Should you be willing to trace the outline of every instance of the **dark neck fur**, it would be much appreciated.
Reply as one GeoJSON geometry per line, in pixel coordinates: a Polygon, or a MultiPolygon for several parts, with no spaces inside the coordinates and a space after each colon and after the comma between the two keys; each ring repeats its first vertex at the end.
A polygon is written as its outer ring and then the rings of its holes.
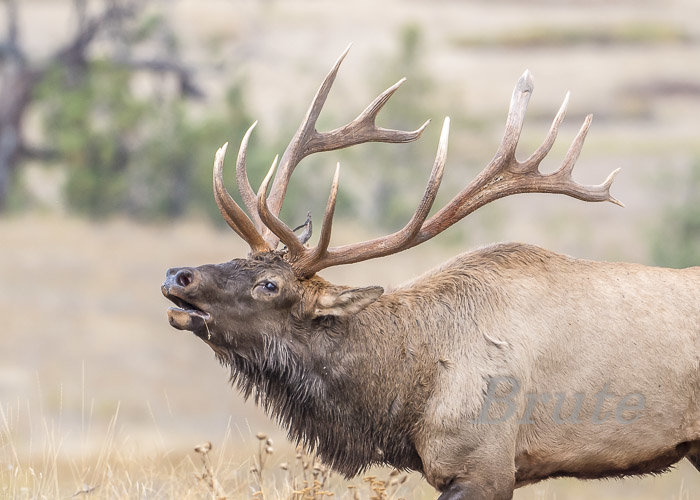
{"type": "MultiPolygon", "coordinates": [[[[422,470],[422,464],[410,437],[410,419],[401,414],[400,396],[386,394],[367,394],[363,380],[326,369],[329,359],[307,354],[299,355],[283,337],[265,336],[262,348],[245,355],[231,351],[221,360],[231,368],[231,379],[246,399],[250,397],[286,429],[291,440],[318,454],[325,463],[348,477],[357,475],[373,464],[389,464],[402,469],[422,470]]],[[[313,348],[318,348],[316,340],[329,344],[329,348],[337,351],[344,347],[333,343],[334,335],[323,332],[316,337],[313,348]]]]}

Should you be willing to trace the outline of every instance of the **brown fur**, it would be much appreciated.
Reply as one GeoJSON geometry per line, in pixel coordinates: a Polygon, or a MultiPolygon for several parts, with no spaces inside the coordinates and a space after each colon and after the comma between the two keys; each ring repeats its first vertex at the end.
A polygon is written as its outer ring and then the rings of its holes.
{"type": "Polygon", "coordinates": [[[447,498],[511,498],[514,488],[550,477],[567,476],[594,478],[661,472],[685,456],[700,470],[700,268],[673,270],[618,263],[601,263],[577,260],[524,244],[501,244],[463,255],[385,295],[378,287],[355,289],[333,285],[318,277],[298,280],[280,252],[264,253],[218,265],[186,269],[193,281],[181,280],[183,269],[170,270],[162,291],[178,304],[210,315],[205,322],[181,323],[182,310],[170,318],[175,327],[189,328],[210,344],[223,362],[231,367],[234,383],[289,429],[290,438],[316,450],[325,461],[350,476],[377,462],[420,471],[447,498]],[[520,383],[520,391],[511,398],[518,417],[528,408],[528,394],[551,399],[533,408],[528,423],[513,417],[497,423],[479,422],[491,377],[510,377],[520,383]],[[643,410],[619,412],[619,400],[632,392],[644,396],[643,410]],[[576,394],[583,395],[577,421],[557,421],[557,416],[574,415],[576,394]],[[594,396],[603,390],[611,395],[596,411],[594,396]],[[272,280],[278,290],[270,292],[264,286],[272,280]],[[593,420],[599,415],[611,416],[599,424],[593,420]]]}

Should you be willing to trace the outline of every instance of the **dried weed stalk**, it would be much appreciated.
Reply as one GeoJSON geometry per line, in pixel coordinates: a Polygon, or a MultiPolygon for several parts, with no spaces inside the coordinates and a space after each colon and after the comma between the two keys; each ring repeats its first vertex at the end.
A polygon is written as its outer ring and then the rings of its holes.
{"type": "Polygon", "coordinates": [[[195,447],[194,451],[199,454],[203,465],[203,470],[201,474],[194,474],[199,484],[204,484],[208,489],[213,499],[218,500],[227,500],[227,496],[220,483],[217,479],[212,469],[208,454],[212,448],[212,443],[208,441],[195,447]]]}

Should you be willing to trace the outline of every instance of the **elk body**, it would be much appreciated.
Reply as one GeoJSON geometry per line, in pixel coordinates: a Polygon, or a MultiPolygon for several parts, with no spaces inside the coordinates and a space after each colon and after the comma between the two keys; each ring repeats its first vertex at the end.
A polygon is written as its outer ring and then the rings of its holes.
{"type": "Polygon", "coordinates": [[[503,141],[491,163],[447,205],[428,218],[441,179],[446,156],[449,122],[446,118],[427,189],[411,221],[400,231],[376,240],[337,247],[328,246],[340,172],[336,171],[317,246],[305,246],[312,232],[309,218],[300,237],[278,218],[291,173],[304,156],[368,141],[407,142],[416,139],[427,124],[412,133],[376,127],[376,114],[403,81],[386,90],[348,125],[322,134],[314,126],[345,53],[322,84],[304,120],[277,167],[275,162],[256,195],[250,186],[244,165],[250,129],[243,139],[237,162],[237,180],[249,217],[223,188],[222,168],[226,146],[217,151],[214,168],[214,195],[225,221],[252,247],[249,256],[214,265],[169,269],[161,291],[177,306],[169,308],[169,322],[176,328],[190,330],[210,345],[246,397],[251,396],[288,429],[290,438],[314,450],[335,469],[351,477],[374,463],[420,471],[441,494],[440,498],[512,498],[514,488],[552,477],[598,478],[660,472],[686,456],[700,471],[700,267],[678,270],[578,260],[525,244],[499,244],[457,257],[408,284],[386,293],[381,287],[354,288],[330,284],[316,273],[324,268],[389,255],[424,242],[488,202],[517,192],[561,193],[587,201],[616,201],[609,192],[614,173],[600,186],[581,186],[570,177],[590,123],[588,116],[558,171],[542,175],[537,167],[552,146],[566,109],[567,96],[543,144],[524,162],[515,160],[515,151],[533,82],[526,71],[514,90],[503,141]]]}

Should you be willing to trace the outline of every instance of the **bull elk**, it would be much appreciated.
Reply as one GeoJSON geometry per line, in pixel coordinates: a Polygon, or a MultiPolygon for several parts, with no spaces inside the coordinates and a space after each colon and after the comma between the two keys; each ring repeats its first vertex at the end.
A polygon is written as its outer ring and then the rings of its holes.
{"type": "Polygon", "coordinates": [[[192,331],[211,347],[245,397],[251,397],[288,430],[289,438],[313,450],[335,470],[352,477],[375,463],[419,471],[443,498],[512,498],[513,489],[551,477],[601,478],[660,472],[685,457],[700,471],[700,267],[678,270],[580,260],[524,244],[499,244],[461,255],[388,294],[379,286],[356,288],[331,284],[316,273],[326,268],[391,255],[427,241],[488,202],[517,193],[559,193],[590,202],[619,202],[609,193],[615,171],[601,185],[583,186],[570,177],[592,119],[588,115],[558,170],[544,175],[537,167],[551,149],[567,108],[567,95],[543,143],[523,162],[514,156],[534,82],[526,71],[514,88],[502,142],[489,165],[445,206],[428,218],[443,174],[448,144],[449,117],[445,119],[428,185],[411,220],[396,233],[368,241],[334,247],[329,245],[340,171],[336,168],[316,247],[306,246],[312,230],[309,218],[300,236],[278,218],[289,180],[297,164],[306,156],[368,142],[404,143],[418,139],[428,123],[411,132],[377,127],[376,116],[404,80],[387,89],[350,123],[325,133],[314,127],[346,51],[323,81],[303,121],[277,165],[276,158],[256,195],[246,175],[246,152],[252,126],[242,139],[235,172],[246,214],[225,189],[222,174],[226,144],[215,153],[214,196],[225,222],[252,248],[248,256],[220,264],[168,269],[161,292],[176,305],[167,311],[172,327],[192,331]]]}

